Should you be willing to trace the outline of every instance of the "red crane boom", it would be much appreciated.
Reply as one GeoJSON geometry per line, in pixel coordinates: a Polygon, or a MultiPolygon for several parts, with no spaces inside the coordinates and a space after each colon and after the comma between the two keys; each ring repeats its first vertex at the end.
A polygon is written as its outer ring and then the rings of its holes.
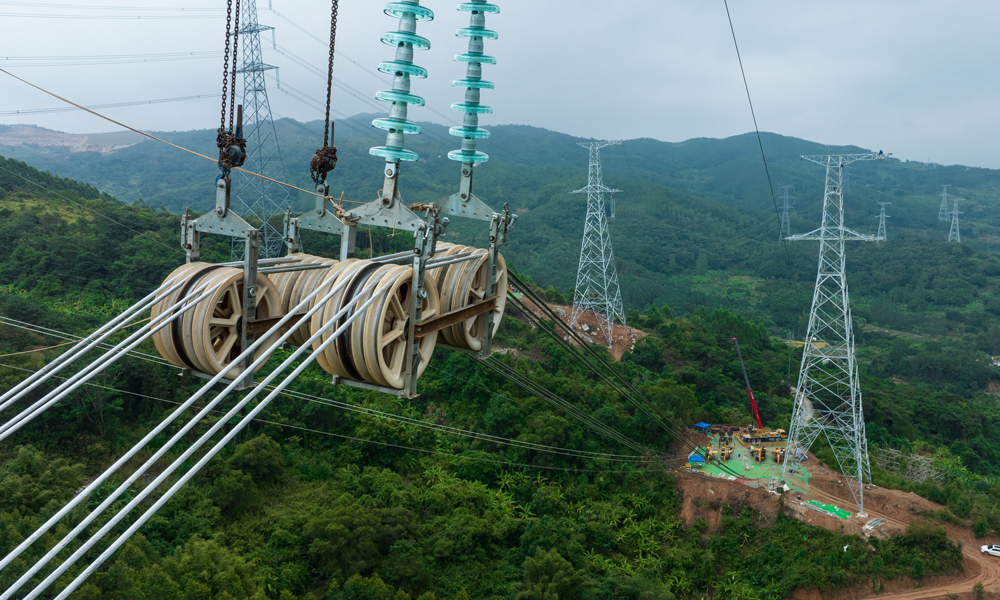
{"type": "Polygon", "coordinates": [[[731,337],[732,341],[734,342],[741,365],[745,380],[746,389],[750,399],[754,416],[755,417],[758,429],[763,429],[763,427],[759,415],[756,402],[750,384],[746,368],[740,349],[737,337],[731,337]]]}

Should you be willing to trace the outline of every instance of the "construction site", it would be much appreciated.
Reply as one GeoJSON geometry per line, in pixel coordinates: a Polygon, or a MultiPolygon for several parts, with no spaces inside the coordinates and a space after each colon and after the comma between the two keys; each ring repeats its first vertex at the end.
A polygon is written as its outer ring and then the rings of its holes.
{"type": "MultiPolygon", "coordinates": [[[[0,393],[0,482],[10,491],[0,507],[0,600],[87,598],[353,599],[590,598],[764,599],[752,562],[760,548],[723,536],[734,507],[751,507],[758,546],[785,516],[841,536],[818,558],[805,533],[767,559],[808,562],[828,586],[807,587],[772,573],[767,599],[834,600],[874,596],[901,600],[1000,597],[1000,561],[978,545],[999,530],[984,512],[959,516],[922,496],[873,484],[872,464],[903,483],[943,487],[959,472],[985,497],[993,480],[960,466],[980,449],[929,435],[951,465],[947,471],[927,447],[879,423],[876,449],[866,421],[862,364],[894,369],[903,350],[858,356],[848,281],[850,243],[886,245],[886,202],[879,202],[877,234],[858,232],[845,215],[846,173],[854,163],[868,163],[873,181],[893,164],[892,153],[851,147],[793,156],[817,190],[818,228],[792,235],[788,184],[780,216],[728,3],[723,5],[753,121],[752,158],[761,160],[782,248],[773,253],[792,270],[790,242],[805,244],[816,279],[796,308],[796,275],[781,297],[782,324],[800,323],[799,339],[781,340],[772,316],[759,325],[747,297],[663,320],[657,305],[760,249],[757,241],[736,251],[672,251],[654,234],[628,273],[648,315],[627,311],[611,237],[622,190],[606,184],[602,152],[624,142],[574,137],[573,152],[556,151],[579,190],[557,181],[546,166],[531,208],[519,208],[503,178],[487,170],[489,69],[506,67],[486,50],[501,34],[489,27],[501,6],[480,0],[457,4],[457,31],[430,28],[436,11],[414,0],[365,8],[394,26],[368,36],[387,53],[360,66],[385,89],[360,91],[334,78],[339,2],[312,11],[310,25],[329,22],[329,41],[269,9],[322,46],[304,65],[324,81],[325,103],[306,97],[323,116],[315,131],[301,125],[315,153],[286,167],[266,89],[276,67],[262,61],[270,31],[274,53],[288,58],[251,0],[227,0],[224,7],[75,7],[82,11],[164,11],[156,19],[217,18],[221,91],[211,117],[217,157],[115,119],[40,80],[0,69],[9,82],[123,131],[113,134],[66,134],[28,126],[0,129],[0,143],[105,158],[145,143],[212,168],[200,184],[206,208],[145,215],[146,204],[121,207],[147,219],[171,218],[170,238],[140,232],[78,202],[83,185],[63,195],[32,181],[27,165],[6,172],[63,199],[62,213],[10,221],[49,229],[2,239],[73,237],[102,217],[123,228],[95,234],[92,248],[136,234],[159,245],[143,253],[152,267],[130,256],[98,261],[90,251],[65,251],[73,260],[109,263],[107,277],[148,266],[154,285],[112,286],[123,295],[84,318],[69,277],[4,287],[2,324],[13,342],[0,393]],[[572,301],[547,293],[512,266],[517,236],[556,237],[546,228],[572,214],[572,301]],[[411,112],[434,102],[415,93],[432,74],[415,60],[434,43],[460,41],[450,84],[449,151],[416,152],[413,138],[433,130],[411,112]],[[335,87],[381,111],[368,121],[379,145],[354,145],[350,177],[338,166],[335,87]],[[902,540],[893,576],[842,576],[859,561],[840,558],[855,543],[874,561],[881,540],[902,540]],[[913,531],[934,526],[947,532],[942,558],[926,576],[913,531]],[[523,233],[517,221],[535,218],[535,206],[570,193],[576,203],[523,233]],[[657,276],[662,290],[646,294],[643,261],[671,265],[657,276]],[[366,188],[354,197],[337,187],[346,181],[366,188]],[[52,226],[77,207],[90,213],[52,226]],[[307,174],[312,183],[296,185],[290,173],[307,174]]],[[[652,217],[693,227],[696,210],[634,208],[639,219],[617,231],[635,235],[652,217]]],[[[938,222],[949,224],[948,244],[961,244],[959,201],[945,189],[938,222]]],[[[36,206],[19,180],[2,208],[5,216],[36,206]]],[[[710,232],[728,220],[749,228],[729,206],[700,224],[710,232]]],[[[895,375],[883,378],[879,407],[900,399],[895,375]]],[[[35,249],[12,255],[11,262],[55,263],[35,249]]],[[[891,299],[892,290],[864,303],[868,318],[891,299]]],[[[502,76],[528,89],[532,80],[507,69],[502,76]]],[[[984,324],[993,304],[974,301],[984,324]]],[[[636,171],[632,157],[610,177],[636,171]]],[[[113,200],[95,187],[92,205],[113,200]]],[[[994,343],[989,328],[976,343],[994,343]]]]}

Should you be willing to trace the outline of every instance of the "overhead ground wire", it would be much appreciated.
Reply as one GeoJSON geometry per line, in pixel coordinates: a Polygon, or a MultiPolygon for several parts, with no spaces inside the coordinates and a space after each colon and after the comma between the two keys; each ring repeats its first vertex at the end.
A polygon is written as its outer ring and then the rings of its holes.
{"type": "MultiPolygon", "coordinates": [[[[408,424],[437,430],[445,434],[460,435],[494,443],[510,445],[545,452],[551,452],[586,459],[603,459],[615,462],[631,462],[644,463],[649,461],[641,456],[604,453],[570,449],[507,438],[426,422],[373,409],[328,399],[292,390],[283,390],[284,395],[355,412],[359,412],[408,424]]],[[[11,319],[15,324],[10,325],[45,335],[66,338],[80,339],[79,336],[11,319]]],[[[143,353],[132,352],[135,358],[170,367],[175,366],[157,357],[143,353]]],[[[9,324],[6,317],[0,317],[0,323],[9,324]]],[[[30,370],[8,365],[0,365],[31,372],[30,370]]],[[[40,352],[51,348],[31,350],[27,353],[40,352]]],[[[645,450],[639,445],[638,451],[645,450]]]]}
{"type": "MultiPolygon", "coordinates": [[[[683,427],[675,424],[675,419],[664,413],[654,405],[626,378],[618,370],[614,369],[584,340],[543,301],[514,273],[509,271],[508,275],[520,291],[532,299],[533,303],[549,316],[551,320],[575,339],[581,348],[585,348],[603,367],[623,383],[633,393],[626,392],[619,387],[612,385],[625,399],[635,404],[639,399],[662,417],[668,424],[654,418],[658,423],[697,454],[701,446],[685,433],[683,427]],[[632,393],[636,397],[631,398],[632,393]]],[[[549,327],[513,295],[508,293],[508,299],[520,306],[529,318],[535,320],[537,325],[575,356],[581,355],[575,347],[556,333],[554,329],[549,327]]],[[[719,468],[737,477],[744,477],[730,469],[719,461],[715,461],[719,468]]],[[[584,361],[597,375],[596,365],[584,361]]],[[[707,460],[711,460],[706,451],[699,454],[707,460]]]]}
{"type": "MultiPolygon", "coordinates": [[[[87,107],[94,110],[101,109],[126,107],[176,102],[187,101],[210,98],[218,98],[219,94],[206,94],[200,95],[159,99],[124,102],[95,105],[91,105],[87,107]]],[[[40,108],[0,111],[0,116],[5,116],[70,112],[74,111],[79,109],[72,107],[56,107],[54,108],[40,108]]]]}
{"type": "Polygon", "coordinates": [[[182,249],[168,245],[163,242],[152,237],[147,233],[138,231],[104,214],[94,210],[79,202],[71,199],[34,181],[27,177],[4,167],[0,165],[0,170],[4,171],[34,185],[71,203],[76,205],[90,213],[112,222],[140,236],[145,237],[165,247],[169,248],[173,251],[183,253],[182,249]]]}
{"type": "MultiPolygon", "coordinates": [[[[445,433],[464,435],[485,441],[510,445],[542,451],[555,451],[580,458],[602,458],[624,462],[649,462],[640,456],[635,456],[594,452],[553,447],[455,428],[433,424],[409,418],[310,395],[300,392],[285,390],[284,394],[294,396],[314,402],[357,412],[363,412],[423,427],[438,429],[445,433]]],[[[79,336],[0,316],[0,323],[37,333],[65,339],[80,340],[79,336]]],[[[548,398],[556,398],[564,409],[567,404],[572,411],[575,407],[538,385],[528,380],[528,385],[533,387],[534,392],[544,395],[548,398]]],[[[131,355],[135,358],[174,368],[172,364],[152,355],[133,351],[131,355]]],[[[616,441],[626,442],[627,446],[641,453],[649,454],[648,450],[637,444],[632,443],[625,437],[612,430],[617,437],[616,441]]],[[[44,348],[5,356],[11,356],[44,351],[53,348],[44,348]]],[[[580,411],[580,418],[584,421],[597,421],[580,411]]],[[[111,347],[103,343],[102,347],[111,347]]]]}
{"type": "Polygon", "coordinates": [[[124,6],[92,5],[67,4],[57,3],[32,2],[9,0],[0,0],[0,5],[32,7],[33,8],[64,8],[86,10],[136,11],[175,12],[223,12],[224,8],[190,7],[172,7],[124,6]]]}
{"type": "Polygon", "coordinates": [[[782,241],[785,253],[789,276],[796,291],[796,299],[801,309],[803,309],[799,288],[792,269],[792,265],[788,248],[788,243],[784,236],[786,232],[781,232],[780,217],[775,195],[758,126],[746,76],[728,4],[728,0],[723,0],[732,36],[751,113],[770,193],[775,215],[779,217],[779,232],[782,236],[782,241]]]}
{"type": "Polygon", "coordinates": [[[548,390],[504,363],[494,358],[483,360],[483,364],[504,378],[520,385],[540,398],[547,401],[575,417],[587,426],[625,446],[633,449],[644,454],[652,454],[649,450],[628,438],[616,430],[591,417],[570,403],[549,392],[548,390]]]}
{"type": "MultiPolygon", "coordinates": [[[[159,142],[214,163],[218,163],[218,159],[207,156],[168,141],[120,122],[58,95],[26,80],[0,67],[0,71],[34,88],[59,100],[67,103],[109,122],[159,142]]],[[[321,195],[313,191],[308,190],[250,171],[240,168],[232,169],[254,177],[313,196],[323,197],[333,201],[331,197],[321,195]]],[[[360,201],[342,200],[346,202],[356,204],[364,204],[360,201]]]]}
{"type": "MultiPolygon", "coordinates": [[[[37,334],[76,342],[83,339],[83,337],[25,322],[12,319],[8,317],[0,316],[0,325],[4,325],[28,331],[37,334]]],[[[133,357],[167,366],[174,366],[164,360],[160,357],[133,350],[128,354],[133,357]]],[[[98,347],[105,350],[110,350],[114,346],[106,343],[101,343],[98,347]]]]}

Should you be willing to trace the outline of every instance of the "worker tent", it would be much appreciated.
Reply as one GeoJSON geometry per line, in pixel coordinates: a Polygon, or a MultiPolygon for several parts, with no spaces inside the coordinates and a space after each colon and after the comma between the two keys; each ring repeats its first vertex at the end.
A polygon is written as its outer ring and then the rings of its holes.
{"type": "Polygon", "coordinates": [[[711,425],[707,423],[703,422],[701,422],[696,424],[695,423],[694,427],[700,430],[704,430],[708,429],[711,425]]]}

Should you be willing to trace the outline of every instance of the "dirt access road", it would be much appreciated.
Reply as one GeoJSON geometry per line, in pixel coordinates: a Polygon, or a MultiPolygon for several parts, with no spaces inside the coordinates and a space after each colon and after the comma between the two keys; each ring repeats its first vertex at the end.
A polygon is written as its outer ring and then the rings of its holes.
{"type": "MultiPolygon", "coordinates": [[[[927,600],[954,597],[973,599],[972,588],[978,582],[982,582],[988,595],[1000,593],[1000,558],[984,555],[978,549],[987,541],[975,539],[968,528],[945,524],[949,539],[962,544],[965,561],[965,572],[955,576],[927,577],[920,588],[880,594],[878,598],[891,598],[897,600],[927,600]]],[[[920,518],[918,512],[939,510],[943,507],[911,493],[871,486],[870,490],[865,490],[865,509],[871,518],[883,518],[891,525],[891,529],[904,530],[911,521],[920,518]]],[[[847,486],[842,483],[839,476],[824,468],[819,468],[811,481],[811,496],[818,500],[840,506],[852,506],[853,498],[847,486]]]]}
{"type": "MultiPolygon", "coordinates": [[[[964,558],[964,572],[950,575],[928,576],[919,580],[920,588],[914,588],[914,579],[899,577],[883,582],[882,592],[875,595],[870,582],[825,594],[815,589],[796,588],[790,596],[796,600],[841,600],[873,597],[898,600],[926,600],[952,598],[973,599],[972,587],[978,582],[982,582],[990,600],[1000,597],[1000,558],[982,555],[978,549],[982,544],[998,542],[988,538],[976,540],[968,528],[944,525],[951,541],[962,543],[964,558]]],[[[690,526],[696,518],[706,519],[708,533],[718,528],[721,515],[719,509],[722,503],[750,503],[758,512],[763,524],[773,523],[779,506],[777,497],[762,489],[755,489],[722,479],[677,472],[674,478],[683,497],[681,519],[690,526]]],[[[872,486],[865,490],[865,506],[868,518],[845,521],[804,508],[793,501],[800,495],[792,491],[786,498],[786,507],[798,517],[812,525],[850,534],[861,534],[865,523],[874,518],[883,518],[889,533],[902,533],[911,521],[925,519],[924,514],[939,510],[941,506],[911,493],[872,486]]],[[[855,501],[840,476],[810,454],[810,492],[801,494],[802,501],[813,499],[851,509],[855,501]]]]}

